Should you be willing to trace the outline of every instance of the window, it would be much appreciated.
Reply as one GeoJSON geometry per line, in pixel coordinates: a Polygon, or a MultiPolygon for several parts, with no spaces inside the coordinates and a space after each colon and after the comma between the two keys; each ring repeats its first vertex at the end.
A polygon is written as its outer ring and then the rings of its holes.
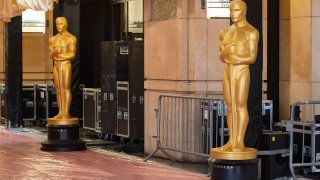
{"type": "Polygon", "coordinates": [[[143,1],[141,0],[138,0],[134,1],[129,1],[128,3],[129,8],[128,25],[128,31],[134,33],[143,33],[143,1]]]}
{"type": "Polygon", "coordinates": [[[22,32],[40,32],[45,33],[45,26],[46,28],[45,21],[45,11],[35,11],[28,9],[22,13],[22,32]]]}
{"type": "Polygon", "coordinates": [[[230,4],[230,0],[207,0],[207,17],[208,19],[219,18],[230,18],[230,12],[229,8],[230,4]]]}

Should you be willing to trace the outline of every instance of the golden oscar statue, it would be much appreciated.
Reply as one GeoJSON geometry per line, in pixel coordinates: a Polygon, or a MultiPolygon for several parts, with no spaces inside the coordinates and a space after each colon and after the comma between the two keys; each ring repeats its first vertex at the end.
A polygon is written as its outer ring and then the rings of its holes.
{"type": "Polygon", "coordinates": [[[246,17],[247,8],[246,3],[240,0],[235,0],[230,2],[230,13],[231,19],[234,24],[228,28],[222,30],[219,37],[220,43],[220,54],[219,56],[222,62],[226,64],[223,81],[223,87],[224,97],[227,104],[227,123],[229,135],[229,141],[223,146],[219,148],[215,148],[211,149],[211,156],[213,159],[234,160],[242,160],[255,159],[257,150],[252,148],[246,148],[244,144],[244,138],[249,119],[247,108],[247,102],[250,80],[250,74],[249,65],[254,63],[256,59],[258,49],[259,33],[256,29],[247,22],[246,17]]]}
{"type": "Polygon", "coordinates": [[[49,39],[49,45],[50,57],[53,61],[54,65],[53,72],[54,83],[56,88],[57,99],[59,110],[58,114],[52,118],[48,118],[47,122],[47,126],[48,140],[47,140],[40,144],[42,145],[41,150],[46,151],[74,151],[85,150],[86,148],[85,142],[79,138],[79,122],[78,118],[74,118],[70,116],[69,112],[72,99],[71,86],[72,67],[71,62],[75,57],[76,53],[76,49],[77,41],[76,37],[67,31],[67,19],[63,17],[57,17],[56,20],[56,26],[59,33],[49,39]]]}
{"type": "Polygon", "coordinates": [[[54,61],[53,75],[54,83],[56,88],[57,96],[57,100],[59,109],[59,113],[55,117],[48,119],[48,124],[57,124],[61,125],[68,124],[78,124],[78,118],[71,118],[69,114],[72,98],[71,87],[72,67],[71,62],[74,58],[76,54],[76,49],[77,41],[76,37],[71,34],[67,31],[67,19],[63,17],[58,17],[56,20],[56,25],[58,32],[58,34],[54,36],[49,39],[49,44],[50,58],[54,61]]]}

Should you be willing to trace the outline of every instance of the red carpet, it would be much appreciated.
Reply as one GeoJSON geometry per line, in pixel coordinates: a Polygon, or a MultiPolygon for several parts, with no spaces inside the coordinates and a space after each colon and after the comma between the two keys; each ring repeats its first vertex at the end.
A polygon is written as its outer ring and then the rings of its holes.
{"type": "Polygon", "coordinates": [[[39,179],[39,180],[54,179],[60,180],[73,179],[81,179],[86,180],[90,179],[105,180],[109,179],[113,180],[132,179],[142,180],[157,179],[169,180],[173,179],[186,179],[190,180],[195,179],[208,179],[205,175],[193,173],[164,166],[140,162],[128,159],[104,154],[90,150],[75,152],[46,152],[40,151],[40,143],[44,139],[19,135],[12,132],[0,130],[0,179],[34,180],[39,179]]]}

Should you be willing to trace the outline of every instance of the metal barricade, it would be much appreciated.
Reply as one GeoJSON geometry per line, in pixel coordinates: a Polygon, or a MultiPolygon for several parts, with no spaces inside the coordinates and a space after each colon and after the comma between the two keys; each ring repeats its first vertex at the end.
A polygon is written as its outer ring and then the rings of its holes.
{"type": "Polygon", "coordinates": [[[157,146],[155,150],[145,158],[145,162],[160,150],[165,155],[172,160],[175,160],[166,151],[166,150],[196,155],[209,158],[210,150],[211,148],[220,146],[224,144],[224,137],[227,131],[224,127],[226,125],[225,120],[225,105],[223,100],[204,97],[180,96],[161,95],[158,100],[157,119],[157,136],[155,136],[157,142],[157,146]]]}
{"type": "Polygon", "coordinates": [[[295,168],[302,168],[311,172],[320,172],[320,142],[316,143],[319,139],[320,131],[320,124],[317,124],[316,119],[320,116],[315,114],[320,113],[320,101],[298,101],[291,106],[291,111],[290,120],[285,122],[284,123],[287,131],[290,132],[290,152],[289,150],[290,158],[289,163],[291,172],[293,177],[295,178],[295,168]],[[302,115],[300,121],[294,121],[294,110],[298,106],[302,106],[300,108],[302,115]]]}

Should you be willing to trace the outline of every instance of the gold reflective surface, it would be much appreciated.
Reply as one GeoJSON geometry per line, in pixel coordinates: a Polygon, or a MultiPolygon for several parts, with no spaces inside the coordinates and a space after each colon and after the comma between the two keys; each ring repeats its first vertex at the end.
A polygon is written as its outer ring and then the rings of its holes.
{"type": "Polygon", "coordinates": [[[231,160],[244,160],[255,159],[257,156],[257,150],[253,148],[245,148],[241,151],[221,151],[221,149],[219,148],[214,148],[212,149],[211,150],[211,157],[214,159],[231,160]]]}
{"type": "Polygon", "coordinates": [[[48,118],[47,120],[47,124],[50,125],[75,125],[79,124],[79,119],[77,118],[72,118],[72,117],[68,119],[60,119],[48,118]]]}
{"type": "Polygon", "coordinates": [[[77,41],[76,37],[71,34],[67,31],[67,19],[63,17],[58,17],[56,20],[56,25],[58,32],[58,34],[50,38],[49,41],[50,58],[53,60],[54,64],[53,73],[54,83],[56,88],[57,96],[57,100],[59,109],[59,113],[51,119],[60,120],[67,120],[71,118],[69,112],[72,99],[71,87],[72,67],[71,62],[74,58],[76,54],[76,47],[77,41]]]}
{"type": "Polygon", "coordinates": [[[223,81],[223,85],[224,97],[227,104],[227,124],[229,132],[229,141],[224,146],[217,148],[211,150],[211,156],[216,159],[240,160],[256,158],[256,150],[251,148],[245,148],[244,141],[244,137],[249,120],[249,117],[247,109],[247,103],[250,80],[250,74],[249,65],[254,63],[256,59],[258,49],[259,33],[254,27],[247,22],[246,17],[247,7],[244,1],[239,0],[235,0],[230,3],[230,18],[234,24],[220,32],[219,38],[220,42],[219,46],[220,52],[219,56],[222,62],[226,64],[223,81]]]}

